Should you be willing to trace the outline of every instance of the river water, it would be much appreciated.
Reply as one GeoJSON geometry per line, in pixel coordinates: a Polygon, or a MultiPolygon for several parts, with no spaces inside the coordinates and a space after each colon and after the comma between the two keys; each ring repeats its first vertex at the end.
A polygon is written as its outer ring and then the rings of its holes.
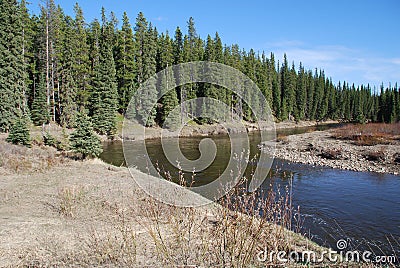
{"type": "MultiPolygon", "coordinates": [[[[295,208],[300,207],[303,223],[301,232],[314,241],[321,245],[330,247],[335,250],[337,241],[344,238],[348,244],[347,250],[369,250],[378,255],[395,255],[400,256],[400,176],[367,172],[357,172],[293,163],[276,158],[272,166],[273,176],[266,179],[261,187],[267,189],[272,179],[282,190],[290,183],[283,174],[292,174],[292,201],[295,208]]],[[[196,184],[205,184],[217,178],[224,170],[230,158],[230,141],[228,136],[210,136],[214,141],[217,147],[216,160],[205,170],[195,175],[196,184]]],[[[179,172],[167,161],[163,153],[160,140],[156,139],[146,141],[146,147],[151,161],[162,169],[170,172],[173,176],[179,172]]],[[[104,143],[104,150],[101,157],[104,161],[119,166],[124,165],[124,158],[121,142],[104,143]]],[[[194,160],[200,156],[198,147],[201,137],[180,138],[179,142],[182,153],[188,158],[194,160]]],[[[320,130],[329,126],[320,127],[289,129],[277,131],[280,135],[302,133],[307,131],[320,130]]],[[[259,136],[257,132],[249,134],[251,157],[258,153],[259,136]]],[[[144,161],[137,167],[145,173],[149,164],[144,161]]],[[[135,143],[133,140],[129,147],[134,155],[135,143]]],[[[247,172],[248,177],[251,168],[247,172]]],[[[189,178],[193,174],[187,174],[189,178]]]]}

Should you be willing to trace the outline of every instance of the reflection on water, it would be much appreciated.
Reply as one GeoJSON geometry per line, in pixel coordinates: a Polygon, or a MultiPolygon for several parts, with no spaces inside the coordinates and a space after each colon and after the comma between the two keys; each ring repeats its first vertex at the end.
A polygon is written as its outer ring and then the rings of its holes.
{"type": "MultiPolygon", "coordinates": [[[[293,174],[293,181],[292,196],[294,207],[300,206],[300,210],[304,221],[303,232],[317,243],[336,249],[336,241],[340,239],[350,239],[349,249],[372,250],[377,253],[393,254],[393,249],[400,255],[400,176],[367,172],[356,172],[292,163],[283,160],[275,159],[272,170],[272,176],[265,181],[261,188],[267,189],[272,181],[282,189],[288,185],[287,174],[293,174]]],[[[217,153],[216,160],[205,170],[195,174],[195,184],[206,184],[218,177],[224,170],[230,158],[230,144],[228,136],[211,136],[217,147],[217,153]]],[[[146,140],[147,151],[152,162],[170,173],[172,177],[177,177],[178,170],[169,163],[163,154],[160,140],[146,140]]],[[[104,161],[119,166],[124,164],[122,146],[120,142],[104,143],[104,151],[101,157],[104,161]]],[[[202,138],[198,137],[180,138],[180,147],[183,153],[188,159],[195,160],[200,156],[198,145],[202,138]]],[[[251,149],[251,157],[257,154],[260,137],[255,133],[251,133],[249,137],[251,149]]],[[[280,130],[278,134],[291,134],[314,130],[316,128],[305,128],[301,129],[280,130]]],[[[146,171],[149,164],[144,161],[138,167],[141,171],[146,171]]],[[[251,164],[245,175],[249,178],[256,164],[251,164]]],[[[131,142],[129,152],[135,155],[135,142],[131,142]]],[[[186,174],[187,179],[191,180],[192,174],[186,174]]]]}

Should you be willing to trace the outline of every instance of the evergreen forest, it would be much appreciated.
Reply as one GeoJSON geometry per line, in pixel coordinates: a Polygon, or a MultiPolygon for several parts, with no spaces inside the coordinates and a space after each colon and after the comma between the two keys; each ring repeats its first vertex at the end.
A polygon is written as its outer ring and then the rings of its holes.
{"type": "MultiPolygon", "coordinates": [[[[302,63],[291,62],[284,54],[283,59],[277,59],[274,54],[242,49],[238,44],[224,44],[217,32],[202,38],[197,34],[194,19],[189,17],[186,29],[176,28],[175,33],[159,32],[141,11],[132,21],[125,12],[122,18],[117,18],[113,12],[109,13],[103,9],[99,13],[99,19],[89,22],[85,21],[84,13],[79,5],[75,4],[73,17],[65,14],[62,8],[52,0],[43,1],[40,14],[30,15],[26,0],[0,0],[0,132],[9,132],[12,125],[23,117],[38,126],[54,122],[63,127],[74,128],[80,122],[79,114],[87,114],[95,131],[100,134],[111,136],[116,134],[118,114],[124,114],[132,96],[139,85],[164,68],[180,63],[198,61],[211,61],[225,64],[240,70],[255,82],[263,93],[277,121],[291,120],[295,121],[310,120],[323,121],[329,119],[363,123],[368,122],[381,122],[392,123],[400,120],[400,93],[397,84],[384,86],[355,85],[347,80],[334,84],[329,76],[321,69],[307,70],[302,63]]],[[[154,112],[153,126],[161,126],[172,108],[187,99],[199,97],[210,97],[220,100],[233,107],[240,107],[241,118],[250,122],[254,121],[251,111],[226,89],[207,84],[194,84],[178,87],[161,98],[154,112]]],[[[149,94],[161,96],[155,87],[149,94]]],[[[175,73],[170,79],[180,79],[175,73]]],[[[140,117],[140,110],[135,114],[140,117]]],[[[213,123],[208,121],[198,123],[213,123]]]]}

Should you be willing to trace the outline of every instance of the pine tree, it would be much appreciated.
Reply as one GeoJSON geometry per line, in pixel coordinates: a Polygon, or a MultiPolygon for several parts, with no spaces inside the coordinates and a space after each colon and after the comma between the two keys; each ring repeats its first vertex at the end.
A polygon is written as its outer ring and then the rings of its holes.
{"type": "Polygon", "coordinates": [[[70,139],[70,145],[72,150],[77,153],[81,154],[84,160],[87,156],[91,157],[98,157],[102,152],[102,148],[100,139],[96,136],[93,130],[92,124],[87,114],[83,112],[83,113],[78,114],[76,122],[76,130],[71,134],[70,139]]]}
{"type": "Polygon", "coordinates": [[[294,114],[296,121],[299,121],[304,120],[306,111],[307,100],[306,83],[306,75],[304,69],[304,68],[300,62],[300,65],[297,78],[296,93],[296,105],[294,110],[294,114]]]}
{"type": "MultiPolygon", "coordinates": [[[[153,79],[152,76],[156,71],[156,57],[157,53],[156,42],[156,32],[151,25],[148,25],[147,21],[141,11],[136,18],[135,33],[135,41],[136,45],[135,58],[137,66],[137,84],[141,84],[148,79],[153,79]]],[[[157,99],[158,94],[156,86],[156,81],[152,81],[141,96],[136,96],[135,105],[139,121],[146,126],[152,126],[156,117],[156,108],[152,106],[154,105],[153,101],[157,99]]]]}
{"type": "Polygon", "coordinates": [[[13,122],[23,114],[25,98],[24,93],[24,82],[26,79],[26,75],[25,61],[23,51],[23,29],[20,9],[16,0],[2,0],[0,3],[0,131],[3,132],[9,130],[13,122]]]}
{"type": "Polygon", "coordinates": [[[6,140],[6,141],[11,143],[16,144],[24,145],[30,147],[31,145],[30,135],[28,127],[28,118],[25,117],[27,116],[20,116],[22,117],[16,119],[12,126],[11,126],[9,134],[6,140]]]}
{"type": "Polygon", "coordinates": [[[27,5],[26,0],[21,0],[19,7],[20,7],[22,27],[22,37],[23,41],[22,46],[22,55],[24,58],[24,70],[23,74],[24,78],[22,85],[23,91],[23,112],[28,114],[28,99],[31,92],[30,88],[33,83],[33,74],[35,66],[34,59],[34,43],[35,33],[34,31],[35,23],[34,19],[31,19],[27,5]]]}
{"type": "Polygon", "coordinates": [[[307,101],[306,106],[306,112],[305,117],[310,120],[313,120],[313,115],[314,97],[315,87],[315,83],[312,72],[310,69],[307,73],[307,82],[306,86],[307,98],[306,96],[307,101]]]}
{"type": "Polygon", "coordinates": [[[283,62],[280,75],[281,75],[281,110],[280,114],[281,120],[292,119],[291,117],[293,113],[295,101],[295,84],[296,76],[293,62],[292,67],[293,68],[289,69],[288,62],[286,54],[284,54],[284,62],[283,62]]]}
{"type": "Polygon", "coordinates": [[[63,49],[63,42],[64,34],[63,30],[65,26],[65,17],[61,8],[54,3],[54,0],[46,0],[41,8],[40,18],[38,28],[39,34],[38,38],[40,39],[39,58],[40,71],[45,70],[46,86],[46,99],[52,121],[58,121],[59,111],[57,115],[57,110],[59,105],[58,101],[60,84],[60,70],[62,70],[62,65],[61,60],[63,49]]]}
{"type": "Polygon", "coordinates": [[[257,78],[258,86],[263,93],[266,99],[269,106],[272,107],[272,85],[271,68],[270,63],[266,56],[264,52],[263,52],[259,61],[257,65],[257,70],[256,74],[257,78]]]}
{"type": "Polygon", "coordinates": [[[161,116],[160,120],[165,128],[167,128],[175,130],[180,122],[180,111],[176,112],[178,110],[172,110],[178,107],[179,103],[176,90],[174,87],[174,75],[170,69],[166,69],[161,72],[160,75],[161,78],[160,85],[163,90],[169,89],[161,98],[161,107],[160,116],[161,116]],[[168,116],[168,120],[166,120],[168,116]]]}
{"type": "Polygon", "coordinates": [[[37,126],[48,123],[50,119],[49,108],[47,104],[46,97],[46,84],[45,75],[46,74],[42,73],[39,79],[39,83],[38,87],[36,91],[36,94],[32,103],[31,115],[31,119],[33,123],[37,126]]]}
{"type": "Polygon", "coordinates": [[[88,32],[88,41],[90,49],[89,49],[90,71],[91,79],[90,79],[92,83],[92,81],[94,77],[94,72],[95,66],[99,63],[100,53],[101,28],[100,22],[96,19],[90,24],[90,29],[88,32]]]}
{"type": "Polygon", "coordinates": [[[93,90],[91,101],[91,106],[92,110],[91,113],[94,124],[94,129],[101,134],[105,134],[111,138],[116,132],[116,117],[118,94],[117,90],[115,66],[112,51],[112,25],[106,21],[103,20],[102,31],[100,46],[100,55],[98,64],[94,67],[93,90]]]}
{"type": "Polygon", "coordinates": [[[173,48],[174,64],[177,64],[182,63],[183,58],[182,60],[183,42],[182,33],[179,27],[177,27],[175,33],[173,44],[173,48]]]}
{"type": "Polygon", "coordinates": [[[162,33],[160,38],[159,38],[157,62],[158,62],[158,70],[161,71],[159,85],[160,89],[158,90],[162,96],[160,100],[160,104],[159,115],[160,116],[159,123],[163,125],[163,127],[172,128],[178,124],[180,119],[179,114],[170,114],[171,111],[179,105],[179,102],[176,89],[175,88],[175,78],[173,70],[167,69],[165,68],[171,67],[174,61],[173,49],[173,43],[167,32],[165,36],[162,33]],[[168,115],[171,119],[165,125],[164,122],[168,115]],[[165,91],[170,88],[172,90],[165,91]]]}
{"type": "Polygon", "coordinates": [[[132,28],[127,15],[124,11],[123,18],[123,22],[122,29],[118,32],[116,54],[116,67],[117,73],[116,73],[118,85],[119,103],[119,112],[124,113],[133,95],[134,91],[136,87],[135,80],[136,69],[135,60],[135,46],[132,28]]]}
{"type": "MultiPolygon", "coordinates": [[[[213,62],[217,62],[217,56],[215,40],[212,39],[210,35],[208,35],[207,38],[204,56],[205,61],[213,62]]],[[[208,114],[211,118],[204,118],[202,122],[214,123],[219,114],[218,108],[213,105],[212,102],[207,102],[202,105],[203,114],[208,114]]],[[[210,98],[218,100],[219,98],[219,89],[216,85],[210,84],[204,84],[202,90],[202,95],[207,98],[210,98]]],[[[212,68],[206,75],[208,80],[214,80],[219,78],[215,76],[215,73],[212,68]]],[[[190,92],[194,92],[193,86],[187,89],[190,92]]],[[[192,98],[195,96],[189,96],[192,98]]]]}
{"type": "Polygon", "coordinates": [[[75,28],[75,22],[71,17],[67,16],[61,25],[63,34],[57,41],[62,45],[61,52],[59,55],[59,70],[57,91],[58,95],[58,121],[62,126],[71,128],[74,127],[76,115],[78,111],[78,105],[79,101],[77,97],[78,89],[76,80],[79,76],[74,70],[77,49],[75,37],[76,33],[75,28]]]}
{"type": "MultiPolygon", "coordinates": [[[[278,73],[275,68],[275,60],[274,55],[272,52],[270,58],[271,64],[271,68],[272,74],[271,72],[272,86],[272,109],[276,118],[280,121],[281,115],[281,90],[279,82],[279,71],[278,69],[278,73]]],[[[279,67],[279,62],[278,65],[279,67]]]]}
{"type": "Polygon", "coordinates": [[[73,31],[70,41],[71,41],[71,74],[74,80],[74,85],[76,88],[76,104],[79,109],[83,109],[83,107],[87,104],[90,94],[91,89],[90,86],[90,76],[89,71],[90,67],[89,50],[87,32],[85,26],[85,21],[81,7],[76,3],[74,7],[75,17],[72,27],[73,31]]]}

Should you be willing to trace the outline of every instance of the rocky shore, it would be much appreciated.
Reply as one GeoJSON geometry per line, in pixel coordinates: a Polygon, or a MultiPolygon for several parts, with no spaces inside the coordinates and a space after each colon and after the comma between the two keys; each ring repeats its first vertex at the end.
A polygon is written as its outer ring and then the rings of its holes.
{"type": "Polygon", "coordinates": [[[269,145],[276,145],[275,157],[284,159],[290,161],[300,163],[357,171],[366,171],[383,173],[400,174],[400,140],[393,141],[389,144],[381,144],[370,146],[362,146],[354,144],[351,140],[342,140],[333,138],[332,131],[316,131],[297,135],[291,135],[283,137],[278,137],[276,141],[260,144],[261,150],[268,150],[269,145]]]}

